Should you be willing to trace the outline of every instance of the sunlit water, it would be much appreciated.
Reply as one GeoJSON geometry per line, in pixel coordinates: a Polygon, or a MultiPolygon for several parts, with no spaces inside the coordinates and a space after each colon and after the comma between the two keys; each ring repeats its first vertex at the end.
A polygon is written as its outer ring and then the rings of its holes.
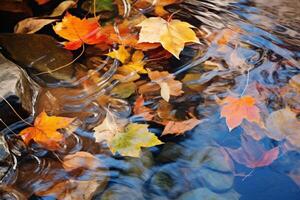
{"type": "MultiPolygon", "coordinates": [[[[108,170],[98,171],[86,171],[77,178],[83,180],[88,180],[92,177],[100,181],[108,181],[106,185],[100,188],[94,199],[116,199],[120,200],[167,199],[207,199],[206,192],[211,199],[271,200],[295,200],[300,199],[300,189],[295,181],[300,181],[300,151],[295,150],[287,152],[282,147],[278,158],[269,166],[252,169],[246,167],[233,161],[221,147],[239,148],[241,144],[241,134],[245,134],[242,128],[237,128],[230,132],[226,126],[225,120],[220,118],[220,108],[214,100],[216,95],[220,97],[225,97],[232,93],[241,94],[254,94],[261,85],[273,89],[265,102],[265,108],[270,112],[288,106],[300,110],[300,99],[294,98],[281,98],[275,92],[276,88],[285,86],[293,76],[300,73],[300,2],[296,0],[257,1],[218,0],[204,1],[188,0],[181,4],[168,7],[170,12],[181,10],[176,16],[182,20],[187,21],[200,29],[203,34],[200,47],[195,48],[191,47],[185,49],[181,62],[174,60],[173,73],[179,76],[183,76],[187,73],[201,73],[201,77],[197,80],[186,84],[202,85],[201,91],[188,94],[188,101],[184,98],[176,100],[179,110],[191,106],[196,106],[196,116],[203,121],[194,129],[179,137],[166,137],[162,139],[166,144],[157,147],[145,149],[141,158],[127,158],[112,156],[105,145],[95,143],[91,133],[83,130],[76,130],[77,136],[70,137],[62,155],[82,150],[90,152],[100,158],[108,170]],[[209,68],[202,64],[208,61],[212,63],[218,63],[217,68],[209,68]],[[226,44],[220,45],[220,40],[229,38],[226,44]],[[214,192],[215,197],[210,192],[214,192]]],[[[33,195],[35,191],[65,179],[69,176],[63,169],[55,154],[49,153],[41,149],[34,152],[27,152],[24,146],[20,143],[14,143],[14,148],[24,154],[23,158],[18,160],[17,170],[7,175],[6,180],[10,186],[7,193],[3,195],[3,199],[25,198],[36,199],[54,199],[50,197],[40,197],[33,195]]],[[[104,112],[97,106],[92,108],[85,102],[93,116],[85,122],[92,125],[104,112]]],[[[130,112],[126,102],[117,99],[116,112],[121,112],[124,116],[130,112]]],[[[264,137],[261,142],[268,150],[280,144],[275,141],[264,137]]],[[[92,94],[99,97],[108,86],[101,82],[101,86],[92,94]]],[[[73,101],[67,109],[77,112],[83,111],[73,101]]],[[[16,131],[24,127],[21,123],[16,123],[10,127],[16,131]]],[[[77,99],[87,97],[92,101],[91,94],[76,94],[77,99]]],[[[154,125],[151,130],[159,135],[161,130],[154,125]]],[[[113,67],[108,77],[115,71],[113,67]]]]}

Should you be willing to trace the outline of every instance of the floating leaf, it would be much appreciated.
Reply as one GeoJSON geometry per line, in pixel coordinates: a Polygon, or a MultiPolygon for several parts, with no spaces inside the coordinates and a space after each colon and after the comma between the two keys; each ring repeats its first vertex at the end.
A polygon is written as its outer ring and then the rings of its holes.
{"type": "Polygon", "coordinates": [[[283,108],[285,109],[278,110],[270,114],[270,115],[266,120],[266,126],[268,130],[267,135],[271,138],[279,141],[283,139],[287,139],[291,144],[297,147],[300,147],[300,120],[296,118],[296,113],[295,113],[289,108],[283,108]]]}
{"type": "Polygon", "coordinates": [[[72,171],[76,169],[82,168],[83,169],[95,170],[96,168],[103,167],[103,165],[98,158],[88,152],[80,151],[74,154],[68,155],[64,157],[63,162],[63,166],[66,171],[72,171]]]}
{"type": "Polygon", "coordinates": [[[95,12],[106,11],[113,11],[114,6],[113,5],[113,0],[86,0],[88,1],[84,1],[82,5],[82,8],[87,11],[91,11],[93,12],[95,8],[95,12]]]}
{"type": "Polygon", "coordinates": [[[20,134],[26,145],[32,140],[46,148],[50,150],[55,150],[59,148],[59,143],[63,141],[63,135],[56,130],[60,129],[65,128],[69,126],[70,124],[74,119],[75,118],[58,117],[54,116],[48,116],[46,112],[42,112],[36,118],[34,123],[34,127],[29,127],[21,131],[20,134]]]}
{"type": "Polygon", "coordinates": [[[111,143],[110,150],[114,153],[118,152],[119,153],[123,156],[140,157],[141,147],[150,147],[162,144],[162,142],[152,133],[148,131],[148,125],[144,124],[131,123],[126,126],[124,132],[122,133],[116,134],[111,143]]]}
{"type": "Polygon", "coordinates": [[[242,136],[241,139],[241,147],[237,149],[226,148],[226,149],[230,155],[235,161],[248,167],[251,168],[261,167],[269,165],[275,160],[278,158],[279,152],[279,147],[275,147],[275,148],[269,150],[265,150],[265,148],[255,140],[248,136],[242,136]]]}
{"type": "Polygon", "coordinates": [[[87,18],[81,19],[76,17],[71,15],[72,14],[67,13],[62,20],[62,22],[57,23],[53,28],[56,34],[57,34],[61,37],[70,41],[64,43],[66,49],[73,50],[80,48],[83,43],[90,44],[90,45],[95,44],[102,42],[106,40],[106,36],[103,34],[101,32],[98,21],[98,18],[93,18],[85,19],[87,18]]]}
{"type": "Polygon", "coordinates": [[[51,17],[56,17],[61,15],[67,10],[71,7],[72,7],[76,6],[76,2],[71,0],[67,0],[62,2],[53,10],[53,11],[50,16],[51,17]]]}
{"type": "Polygon", "coordinates": [[[165,71],[161,72],[157,71],[149,71],[148,73],[149,77],[154,83],[158,84],[161,88],[161,95],[164,100],[168,102],[171,95],[174,96],[179,96],[183,93],[182,88],[182,84],[180,81],[174,80],[175,77],[171,74],[165,71]]]}
{"type": "Polygon", "coordinates": [[[167,21],[159,17],[150,17],[136,26],[142,27],[139,36],[139,43],[145,42],[154,43],[161,43],[164,49],[165,49],[171,53],[177,58],[179,59],[179,53],[183,50],[185,43],[190,42],[199,43],[199,39],[196,36],[195,32],[190,28],[195,28],[187,22],[183,22],[179,20],[175,20],[167,21]]]}
{"type": "Polygon", "coordinates": [[[135,4],[137,7],[141,7],[144,5],[142,4],[149,3],[147,4],[151,3],[154,7],[154,11],[156,15],[160,16],[164,16],[170,13],[168,12],[163,8],[166,6],[171,5],[180,1],[176,0],[140,0],[135,4]]]}
{"type": "Polygon", "coordinates": [[[240,98],[237,98],[230,96],[224,99],[221,103],[222,107],[221,112],[221,117],[225,117],[226,119],[226,123],[230,131],[240,125],[244,119],[248,120],[250,122],[254,122],[258,124],[261,124],[261,120],[258,107],[255,106],[256,101],[253,97],[249,96],[244,96],[240,98]]]}
{"type": "Polygon", "coordinates": [[[125,71],[132,72],[136,72],[142,74],[146,74],[147,72],[144,68],[145,63],[143,61],[144,55],[142,51],[135,51],[133,55],[132,54],[131,62],[128,63],[119,68],[120,70],[120,68],[125,71]]]}
{"type": "Polygon", "coordinates": [[[54,19],[46,19],[32,18],[28,18],[19,22],[16,26],[14,32],[16,33],[31,34],[36,32],[43,28],[43,27],[56,21],[58,20],[54,19]]]}
{"type": "Polygon", "coordinates": [[[35,3],[36,1],[38,5],[43,5],[49,2],[51,0],[35,0],[35,3]]]}
{"type": "Polygon", "coordinates": [[[172,134],[177,135],[183,134],[183,133],[192,129],[200,123],[200,120],[193,118],[188,120],[176,122],[174,121],[169,121],[165,127],[163,132],[162,135],[172,134]]]}
{"type": "Polygon", "coordinates": [[[119,46],[118,50],[114,50],[106,55],[110,57],[112,58],[117,59],[122,63],[126,63],[125,62],[130,56],[130,54],[122,44],[121,46],[119,46]]]}
{"type": "Polygon", "coordinates": [[[109,146],[114,136],[124,130],[124,128],[128,122],[127,120],[117,119],[119,118],[115,117],[110,111],[107,113],[105,118],[101,124],[94,128],[95,134],[96,142],[101,142],[106,141],[109,146]]]}

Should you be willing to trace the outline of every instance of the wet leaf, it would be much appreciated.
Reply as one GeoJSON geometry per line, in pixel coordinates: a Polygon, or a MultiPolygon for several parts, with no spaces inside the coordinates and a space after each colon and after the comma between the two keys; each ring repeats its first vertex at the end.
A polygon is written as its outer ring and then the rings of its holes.
{"type": "Polygon", "coordinates": [[[98,158],[88,152],[80,151],[73,154],[71,154],[64,157],[63,162],[63,166],[66,171],[73,171],[73,170],[81,168],[84,169],[94,170],[98,168],[103,166],[103,165],[98,158]]]}
{"type": "Polygon", "coordinates": [[[57,23],[53,28],[56,34],[57,34],[61,37],[67,40],[69,40],[69,42],[64,42],[65,48],[71,50],[75,50],[81,47],[83,43],[93,45],[91,44],[96,44],[105,41],[106,37],[105,35],[101,33],[101,30],[98,22],[98,18],[93,18],[85,19],[87,18],[81,19],[79,18],[68,13],[67,13],[62,20],[62,22],[57,23]]]}
{"type": "Polygon", "coordinates": [[[164,100],[168,102],[171,95],[172,96],[179,96],[183,93],[182,88],[182,84],[180,81],[174,80],[175,77],[171,74],[165,71],[161,72],[157,71],[149,71],[148,73],[149,77],[152,81],[160,86],[161,90],[161,95],[164,100]]]}
{"type": "Polygon", "coordinates": [[[139,35],[139,43],[145,42],[152,43],[161,43],[164,49],[165,49],[174,55],[178,60],[180,52],[183,50],[185,43],[190,42],[199,43],[199,39],[196,36],[195,32],[190,28],[195,28],[187,22],[183,22],[179,20],[172,20],[168,22],[163,19],[159,17],[151,17],[136,25],[142,28],[139,35]]]}
{"type": "Polygon", "coordinates": [[[262,123],[259,112],[260,112],[257,106],[255,105],[256,101],[253,97],[249,96],[244,96],[240,98],[233,97],[231,96],[227,96],[221,103],[222,106],[221,111],[221,117],[225,117],[226,119],[226,123],[230,131],[240,125],[244,119],[248,120],[250,122],[254,122],[258,124],[262,123]]]}
{"type": "Polygon", "coordinates": [[[124,132],[117,134],[113,139],[111,143],[110,150],[114,153],[118,152],[119,153],[123,156],[139,157],[141,152],[141,147],[150,147],[162,144],[162,142],[152,133],[148,131],[148,125],[144,124],[131,123],[126,126],[124,132]]]}
{"type": "Polygon", "coordinates": [[[275,147],[269,150],[265,149],[262,144],[248,136],[242,136],[241,139],[241,147],[237,149],[226,148],[226,149],[232,158],[237,162],[250,168],[253,168],[266,166],[270,165],[273,161],[277,159],[279,154],[279,147],[275,147]]]}
{"type": "Polygon", "coordinates": [[[122,63],[126,63],[125,62],[128,58],[129,60],[130,54],[122,44],[121,46],[119,46],[118,50],[114,50],[106,55],[110,57],[112,58],[117,59],[122,63]]]}
{"type": "Polygon", "coordinates": [[[169,121],[165,127],[163,131],[162,135],[172,134],[176,135],[180,135],[192,129],[200,123],[200,120],[193,118],[188,120],[177,122],[173,121],[169,121]]]}
{"type": "Polygon", "coordinates": [[[44,191],[40,191],[36,192],[37,195],[42,196],[53,196],[58,200],[90,200],[97,191],[97,188],[102,184],[98,182],[100,181],[94,180],[83,181],[75,180],[66,180],[56,184],[52,187],[47,190],[44,191]]]}
{"type": "Polygon", "coordinates": [[[37,143],[50,150],[55,150],[59,148],[59,144],[64,140],[63,135],[59,132],[56,130],[61,129],[68,127],[70,124],[74,119],[74,118],[59,117],[53,116],[48,116],[46,112],[41,112],[36,118],[33,127],[29,127],[21,131],[20,134],[24,142],[28,145],[31,140],[35,141],[37,143]]]}
{"type": "Polygon", "coordinates": [[[56,17],[61,15],[67,10],[71,7],[74,7],[76,4],[76,2],[71,0],[67,0],[62,2],[53,10],[53,11],[50,15],[50,17],[56,17]]]}
{"type": "Polygon", "coordinates": [[[135,51],[133,55],[132,54],[131,62],[128,63],[119,68],[120,70],[120,68],[125,71],[132,72],[136,72],[142,74],[146,74],[147,72],[144,68],[145,63],[143,61],[144,55],[142,51],[135,51]]]}
{"type": "Polygon", "coordinates": [[[300,127],[300,120],[296,118],[296,113],[295,113],[289,108],[283,108],[285,109],[278,110],[270,114],[270,115],[266,120],[266,126],[268,130],[267,135],[271,138],[279,141],[283,139],[287,139],[291,144],[297,147],[300,147],[300,131],[299,133],[300,127]]]}
{"type": "Polygon", "coordinates": [[[105,118],[101,124],[94,128],[95,134],[94,134],[96,141],[97,142],[101,142],[106,141],[109,146],[114,136],[124,130],[124,128],[128,122],[127,120],[120,119],[115,116],[109,111],[107,113],[105,118]]]}
{"type": "Polygon", "coordinates": [[[150,113],[152,112],[152,110],[144,105],[144,99],[142,95],[138,97],[135,102],[134,106],[133,111],[135,115],[143,117],[143,119],[149,121],[153,119],[154,115],[150,113]]]}
{"type": "Polygon", "coordinates": [[[43,28],[43,27],[56,21],[58,20],[54,19],[46,19],[32,18],[28,18],[19,22],[16,26],[14,32],[17,33],[24,33],[31,34],[36,32],[43,28]]]}
{"type": "Polygon", "coordinates": [[[112,91],[111,91],[113,95],[115,95],[120,98],[127,98],[131,96],[131,95],[135,93],[136,89],[136,84],[133,82],[130,82],[126,83],[121,83],[115,87],[114,87],[112,91]]]}
{"type": "Polygon", "coordinates": [[[82,4],[82,8],[87,11],[92,11],[93,13],[95,8],[95,12],[106,11],[113,11],[114,6],[113,5],[113,0],[87,0],[82,4]]]}

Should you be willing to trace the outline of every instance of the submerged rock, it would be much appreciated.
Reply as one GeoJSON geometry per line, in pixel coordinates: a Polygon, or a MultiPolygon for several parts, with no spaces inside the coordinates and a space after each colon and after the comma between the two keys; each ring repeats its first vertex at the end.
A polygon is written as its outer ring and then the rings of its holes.
{"type": "Polygon", "coordinates": [[[3,135],[0,135],[0,181],[3,182],[3,179],[5,176],[9,171],[12,168],[13,164],[13,159],[8,148],[8,146],[5,139],[3,135]]]}
{"type": "Polygon", "coordinates": [[[24,69],[27,73],[32,79],[40,84],[48,85],[71,81],[74,74],[74,64],[67,65],[73,61],[73,56],[71,52],[58,46],[60,45],[51,37],[46,35],[32,34],[0,34],[0,45],[5,56],[10,59],[24,69]],[[62,67],[60,70],[54,71],[50,73],[51,70],[53,70],[62,67]]]}

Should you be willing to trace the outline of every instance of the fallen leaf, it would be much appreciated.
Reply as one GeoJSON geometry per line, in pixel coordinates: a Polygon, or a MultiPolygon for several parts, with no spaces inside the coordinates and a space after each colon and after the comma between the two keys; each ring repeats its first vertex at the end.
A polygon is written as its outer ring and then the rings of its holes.
{"type": "Polygon", "coordinates": [[[272,112],[266,120],[266,125],[268,132],[266,133],[269,137],[278,141],[283,140],[281,139],[286,139],[293,145],[297,147],[300,147],[300,121],[297,117],[296,113],[295,113],[289,108],[283,108],[285,109],[278,110],[274,112],[272,112]]]}
{"type": "Polygon", "coordinates": [[[269,150],[265,150],[265,149],[262,144],[260,144],[249,136],[242,136],[241,139],[241,147],[237,149],[226,148],[227,151],[233,159],[237,162],[250,168],[254,168],[266,166],[270,165],[273,161],[277,159],[279,154],[279,147],[275,147],[269,150]]]}
{"type": "Polygon", "coordinates": [[[126,63],[125,62],[128,58],[129,60],[130,54],[126,49],[125,46],[121,45],[122,46],[119,46],[118,50],[114,50],[106,55],[110,57],[112,58],[117,59],[122,63],[126,63]]]}
{"type": "Polygon", "coordinates": [[[142,74],[146,74],[147,72],[144,68],[145,63],[143,61],[144,55],[142,51],[135,51],[133,55],[132,54],[131,62],[128,63],[120,67],[119,69],[122,68],[125,72],[125,70],[129,72],[136,72],[142,74]]]}
{"type": "Polygon", "coordinates": [[[42,191],[37,191],[35,194],[39,196],[52,196],[56,198],[54,199],[61,200],[88,200],[92,199],[94,195],[97,191],[97,189],[101,184],[102,183],[97,180],[92,180],[84,181],[74,180],[70,179],[72,180],[65,180],[56,184],[50,188],[46,190],[42,191]]]}
{"type": "Polygon", "coordinates": [[[98,158],[88,152],[80,151],[74,154],[68,155],[63,158],[63,166],[66,171],[73,171],[73,170],[81,168],[82,169],[94,170],[100,167],[103,167],[103,165],[98,158]]]}
{"type": "Polygon", "coordinates": [[[110,111],[108,111],[105,118],[102,123],[94,128],[94,133],[95,131],[94,137],[95,135],[96,142],[101,142],[106,141],[109,147],[112,140],[115,135],[123,131],[128,122],[126,119],[120,119],[112,114],[110,111]]]}
{"type": "Polygon", "coordinates": [[[151,5],[154,6],[154,11],[157,16],[164,16],[170,13],[163,8],[166,6],[174,4],[181,1],[177,0],[137,0],[134,5],[138,8],[142,8],[149,7],[149,4],[153,4],[151,5]]]}
{"type": "Polygon", "coordinates": [[[54,19],[46,19],[32,18],[28,18],[19,22],[15,27],[15,28],[14,32],[20,34],[20,33],[27,34],[31,34],[36,32],[43,28],[43,27],[56,21],[58,20],[54,19]]]}
{"type": "Polygon", "coordinates": [[[255,106],[256,101],[253,97],[249,96],[244,96],[240,98],[233,97],[231,96],[227,96],[221,103],[222,106],[221,111],[221,117],[225,117],[226,119],[226,123],[230,131],[240,125],[244,119],[248,120],[250,122],[254,122],[260,125],[262,124],[262,122],[260,116],[258,107],[255,106]]]}
{"type": "Polygon", "coordinates": [[[196,36],[195,32],[190,28],[195,28],[187,22],[183,22],[179,20],[175,20],[167,21],[159,17],[150,17],[145,20],[136,26],[141,27],[141,30],[139,36],[139,43],[147,42],[150,43],[161,43],[164,49],[165,49],[174,55],[179,60],[179,53],[183,50],[185,43],[190,42],[199,43],[199,39],[196,36]]]}
{"type": "Polygon", "coordinates": [[[81,47],[83,43],[88,44],[90,45],[99,43],[105,41],[107,37],[103,34],[101,32],[97,17],[86,19],[87,18],[81,19],[76,17],[71,15],[72,14],[67,13],[62,20],[62,22],[57,23],[53,28],[56,34],[57,34],[61,37],[67,40],[69,40],[69,42],[64,42],[65,48],[71,50],[75,50],[81,47]]]}
{"type": "Polygon", "coordinates": [[[124,98],[124,99],[129,97],[133,94],[135,93],[136,89],[137,88],[135,83],[133,82],[128,82],[124,83],[121,83],[112,89],[111,94],[119,98],[124,98]]]}
{"type": "Polygon", "coordinates": [[[24,143],[28,145],[31,140],[35,141],[37,143],[50,150],[55,150],[59,148],[59,144],[64,140],[63,135],[56,130],[60,129],[67,128],[74,119],[74,118],[59,117],[53,116],[48,116],[46,112],[41,112],[36,118],[33,127],[29,127],[21,131],[20,134],[24,142],[24,143]]]}
{"type": "Polygon", "coordinates": [[[71,0],[67,0],[62,2],[53,10],[53,11],[50,15],[50,17],[56,17],[61,15],[67,10],[71,7],[74,7],[76,4],[76,2],[71,0]]]}
{"type": "Polygon", "coordinates": [[[144,105],[144,99],[142,95],[138,97],[135,102],[134,106],[133,111],[135,115],[143,117],[143,119],[148,121],[152,120],[154,116],[153,115],[152,113],[151,115],[152,110],[144,105]]]}
{"type": "Polygon", "coordinates": [[[163,131],[162,135],[172,134],[176,135],[180,135],[192,129],[200,123],[200,120],[193,118],[188,120],[176,122],[174,121],[169,121],[165,127],[163,131]]]}
{"type": "Polygon", "coordinates": [[[179,96],[183,93],[182,88],[182,84],[180,81],[174,80],[175,77],[171,74],[165,71],[161,72],[157,71],[148,71],[149,78],[155,83],[159,85],[161,89],[161,95],[164,100],[168,102],[171,95],[174,96],[179,96]]]}
{"type": "Polygon", "coordinates": [[[83,9],[89,12],[92,11],[92,12],[109,11],[113,11],[114,7],[113,4],[113,0],[88,0],[83,2],[82,7],[83,9]]]}
{"type": "Polygon", "coordinates": [[[114,153],[118,152],[123,156],[139,157],[141,152],[141,147],[150,147],[162,144],[162,142],[152,133],[148,131],[148,125],[144,124],[143,124],[132,123],[127,125],[122,133],[116,134],[111,142],[110,150],[114,153]]]}

